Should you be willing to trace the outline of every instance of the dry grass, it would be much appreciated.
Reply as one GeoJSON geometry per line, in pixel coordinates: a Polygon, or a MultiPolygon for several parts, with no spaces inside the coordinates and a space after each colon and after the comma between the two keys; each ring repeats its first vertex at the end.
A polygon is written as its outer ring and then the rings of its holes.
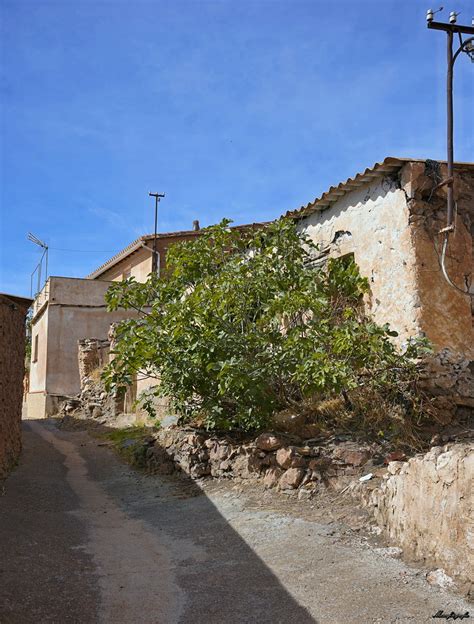
{"type": "Polygon", "coordinates": [[[101,378],[103,370],[101,367],[97,367],[88,374],[88,376],[94,383],[98,383],[101,382],[101,378]]]}
{"type": "Polygon", "coordinates": [[[422,434],[424,425],[434,417],[428,399],[420,398],[420,405],[403,407],[400,403],[382,396],[369,388],[364,388],[350,393],[347,400],[342,397],[332,397],[307,401],[302,409],[307,417],[308,422],[319,425],[324,432],[336,431],[349,433],[369,441],[379,440],[383,439],[392,441],[395,445],[413,449],[422,449],[425,445],[424,438],[422,434]]]}

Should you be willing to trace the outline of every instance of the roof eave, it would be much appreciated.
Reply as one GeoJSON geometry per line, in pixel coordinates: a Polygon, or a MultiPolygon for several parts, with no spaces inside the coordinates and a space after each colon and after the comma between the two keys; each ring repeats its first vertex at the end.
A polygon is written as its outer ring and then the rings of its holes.
{"type": "MultiPolygon", "coordinates": [[[[367,168],[364,172],[356,174],[353,178],[349,178],[344,182],[339,183],[336,187],[331,187],[319,197],[306,205],[292,211],[288,211],[284,216],[297,220],[305,217],[315,212],[320,212],[328,208],[339,199],[352,191],[377,178],[392,175],[408,163],[425,163],[430,159],[403,158],[387,157],[381,162],[374,164],[371,168],[367,168]]],[[[455,162],[454,165],[457,169],[464,167],[474,168],[474,163],[464,162],[455,162]]],[[[444,164],[447,161],[437,161],[444,164]]]]}
{"type": "Polygon", "coordinates": [[[93,272],[86,276],[86,279],[97,279],[101,275],[112,268],[121,261],[136,251],[140,249],[145,241],[144,237],[141,237],[135,241],[127,247],[117,254],[110,259],[93,272]]]}

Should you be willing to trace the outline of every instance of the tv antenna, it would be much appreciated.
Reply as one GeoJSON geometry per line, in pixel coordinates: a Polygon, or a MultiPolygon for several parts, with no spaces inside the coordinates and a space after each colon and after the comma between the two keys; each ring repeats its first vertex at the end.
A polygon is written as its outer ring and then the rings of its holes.
{"type": "Polygon", "coordinates": [[[48,245],[42,241],[40,239],[30,232],[28,232],[27,239],[43,249],[43,252],[41,256],[40,260],[34,270],[31,274],[30,279],[30,296],[33,296],[33,279],[36,272],[37,274],[37,289],[35,295],[39,293],[41,289],[41,277],[43,264],[43,260],[45,260],[45,283],[48,277],[48,245]]]}

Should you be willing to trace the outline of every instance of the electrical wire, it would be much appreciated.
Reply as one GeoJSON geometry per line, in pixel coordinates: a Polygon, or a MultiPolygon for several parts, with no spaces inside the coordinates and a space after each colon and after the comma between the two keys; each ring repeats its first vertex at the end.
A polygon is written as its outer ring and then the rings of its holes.
{"type": "Polygon", "coordinates": [[[121,250],[97,250],[71,249],[63,248],[49,247],[50,250],[69,252],[86,253],[119,253],[117,252],[121,250]]]}
{"type": "Polygon", "coordinates": [[[446,232],[444,238],[442,248],[440,264],[443,275],[448,284],[461,293],[465,295],[473,296],[468,290],[464,290],[460,288],[455,284],[453,283],[448,274],[445,264],[446,255],[448,243],[449,236],[449,232],[446,232]]]}

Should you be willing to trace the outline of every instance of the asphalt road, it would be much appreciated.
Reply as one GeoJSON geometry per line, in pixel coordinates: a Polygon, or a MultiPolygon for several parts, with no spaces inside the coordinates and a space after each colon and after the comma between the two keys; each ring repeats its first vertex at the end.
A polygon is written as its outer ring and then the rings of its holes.
{"type": "Polygon", "coordinates": [[[340,527],[271,508],[265,501],[253,506],[230,485],[204,492],[191,481],[141,475],[131,470],[87,433],[57,430],[53,422],[29,421],[24,425],[24,451],[18,467],[7,480],[0,502],[0,624],[56,623],[157,624],[230,624],[245,623],[320,624],[419,623],[430,622],[437,611],[464,613],[471,608],[461,599],[429,586],[419,571],[381,553],[359,539],[346,537],[340,527]]]}

